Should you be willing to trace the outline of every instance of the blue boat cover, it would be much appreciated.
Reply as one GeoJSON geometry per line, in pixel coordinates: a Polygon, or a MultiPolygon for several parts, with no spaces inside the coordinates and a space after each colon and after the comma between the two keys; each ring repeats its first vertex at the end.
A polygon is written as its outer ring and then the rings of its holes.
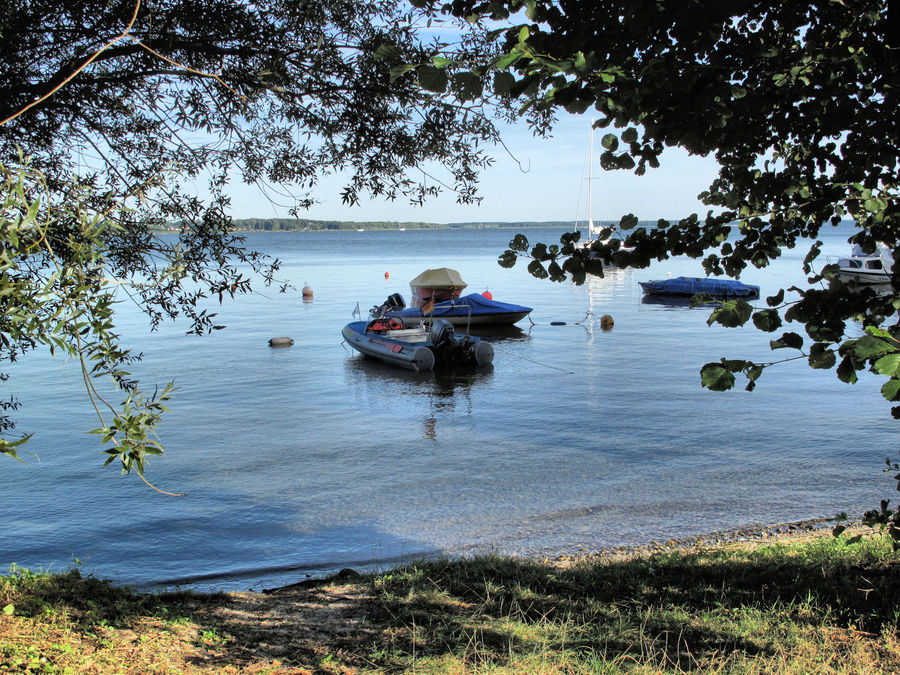
{"type": "MultiPolygon", "coordinates": [[[[471,313],[471,317],[482,316],[500,315],[512,313],[531,312],[533,308],[491,300],[480,294],[474,293],[456,299],[435,303],[433,311],[429,314],[437,318],[452,316],[467,317],[471,313]]],[[[418,318],[424,316],[420,308],[406,308],[406,309],[389,312],[388,316],[412,318],[418,318]]]]}
{"type": "Polygon", "coordinates": [[[760,290],[758,286],[745,284],[737,280],[714,278],[681,277],[662,280],[654,280],[638,283],[645,293],[668,295],[684,295],[689,296],[698,293],[706,293],[712,296],[727,297],[759,297],[760,290]]]}

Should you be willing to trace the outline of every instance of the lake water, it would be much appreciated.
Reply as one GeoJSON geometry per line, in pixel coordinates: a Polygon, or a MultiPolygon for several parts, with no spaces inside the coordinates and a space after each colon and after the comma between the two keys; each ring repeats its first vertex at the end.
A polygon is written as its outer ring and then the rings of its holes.
{"type": "MultiPolygon", "coordinates": [[[[148,388],[174,379],[179,388],[160,432],[168,454],[153,461],[147,476],[160,488],[188,496],[165,497],[103,463],[98,437],[84,433],[97,425],[79,381],[78,364],[54,361],[41,352],[10,366],[7,388],[22,399],[17,429],[35,434],[18,462],[2,457],[0,564],[60,570],[78,562],[83,572],[144,588],[178,585],[203,589],[260,589],[347,567],[382,567],[425,554],[467,555],[484,552],[550,556],[660,540],[751,524],[768,524],[864,510],[893,495],[893,483],[882,471],[884,458],[895,450],[896,427],[875,377],[864,377],[853,387],[799,362],[776,366],[762,376],[755,391],[710,392],[699,387],[699,367],[720,357],[772,359],[766,333],[706,326],[709,310],[643,303],[638,280],[703,273],[699,260],[675,259],[641,270],[613,271],[582,286],[533,279],[522,264],[506,271],[495,263],[516,230],[253,233],[247,243],[285,261],[280,276],[297,287],[283,296],[270,288],[215,308],[227,329],[205,337],[187,336],[181,323],[151,334],[143,317],[125,302],[121,307],[122,333],[145,360],[134,369],[148,388]],[[496,350],[492,369],[468,374],[411,373],[363,358],[341,342],[341,330],[358,304],[364,312],[396,291],[409,298],[408,281],[428,267],[455,267],[476,293],[489,288],[495,299],[534,307],[533,314],[514,330],[488,337],[496,350]],[[272,336],[292,336],[294,347],[272,350],[266,343],[272,336]],[[593,318],[610,313],[616,326],[606,333],[593,318]],[[308,282],[315,300],[303,303],[299,290],[308,282]]],[[[742,278],[767,293],[798,280],[805,248],[742,278]]],[[[825,254],[845,253],[847,231],[828,231],[825,254]]],[[[556,242],[561,231],[525,231],[531,241],[556,242]]]]}

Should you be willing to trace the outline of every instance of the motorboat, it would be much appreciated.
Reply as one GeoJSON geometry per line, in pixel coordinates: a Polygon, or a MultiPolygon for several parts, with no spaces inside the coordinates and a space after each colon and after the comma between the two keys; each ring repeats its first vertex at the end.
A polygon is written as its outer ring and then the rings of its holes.
{"type": "Polygon", "coordinates": [[[430,308],[403,307],[388,310],[387,316],[399,318],[408,323],[424,321],[430,323],[437,319],[445,320],[455,325],[481,326],[486,325],[511,325],[526,317],[533,309],[529,307],[496,301],[481,294],[473,293],[461,297],[436,303],[430,308]]]}
{"type": "Polygon", "coordinates": [[[410,281],[411,297],[410,306],[416,308],[424,307],[431,303],[436,303],[459,298],[462,290],[466,288],[468,284],[463,281],[458,271],[444,267],[433,269],[427,269],[410,281]]]}
{"type": "Polygon", "coordinates": [[[662,280],[654,280],[638,283],[645,294],[677,296],[690,296],[700,293],[704,293],[714,297],[758,298],[760,294],[759,286],[745,284],[737,280],[714,278],[701,278],[681,276],[662,280]]]}
{"type": "Polygon", "coordinates": [[[456,335],[452,324],[444,320],[434,320],[430,326],[421,325],[409,328],[400,318],[382,317],[366,321],[352,321],[343,328],[342,335],[347,343],[362,354],[378,359],[391,365],[418,371],[426,371],[441,367],[466,367],[485,366],[491,364],[493,359],[493,348],[489,343],[474,336],[467,335],[461,336],[456,335]]]}
{"type": "Polygon", "coordinates": [[[868,254],[864,253],[859,245],[853,245],[850,256],[839,258],[837,262],[838,268],[838,277],[842,280],[866,285],[887,284],[891,283],[891,278],[893,263],[893,251],[883,243],[879,243],[874,251],[868,254]]]}
{"type": "Polygon", "coordinates": [[[409,308],[400,293],[394,293],[382,304],[369,311],[372,318],[383,316],[398,318],[410,326],[421,322],[430,323],[438,319],[447,321],[456,326],[511,325],[523,319],[532,311],[531,307],[496,301],[488,291],[460,296],[467,286],[457,271],[449,268],[428,269],[410,282],[411,300],[409,308]]]}

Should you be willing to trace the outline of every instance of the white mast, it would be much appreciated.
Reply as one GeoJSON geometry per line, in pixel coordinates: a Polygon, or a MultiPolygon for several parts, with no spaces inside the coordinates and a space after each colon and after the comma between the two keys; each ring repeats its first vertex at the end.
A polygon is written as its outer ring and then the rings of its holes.
{"type": "Polygon", "coordinates": [[[589,133],[589,166],[588,189],[588,220],[587,239],[589,242],[593,235],[595,228],[592,218],[592,189],[593,145],[593,135],[594,129],[593,124],[594,122],[592,118],[589,133]]]}

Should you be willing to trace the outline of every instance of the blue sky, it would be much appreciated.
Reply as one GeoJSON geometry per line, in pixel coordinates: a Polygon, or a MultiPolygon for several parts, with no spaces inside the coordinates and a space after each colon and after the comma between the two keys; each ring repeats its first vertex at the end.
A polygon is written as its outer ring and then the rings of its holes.
{"type": "MultiPolygon", "coordinates": [[[[450,193],[419,207],[402,202],[365,201],[354,207],[343,206],[340,197],[341,182],[336,178],[322,182],[314,195],[319,202],[303,216],[312,219],[352,221],[422,221],[439,223],[477,221],[584,221],[587,217],[587,156],[590,116],[562,116],[551,138],[534,138],[525,124],[504,128],[503,137],[508,148],[529,171],[523,172],[501,146],[494,150],[495,164],[484,172],[480,191],[484,198],[480,206],[460,206],[450,193]]],[[[695,197],[707,188],[716,175],[716,163],[710,158],[692,157],[680,149],[670,148],[662,155],[660,167],[639,177],[628,171],[603,172],[597,160],[602,132],[594,133],[595,153],[593,216],[595,220],[616,220],[625,213],[632,213],[642,220],[683,217],[694,212],[702,214],[707,210],[695,197]]],[[[235,185],[232,191],[232,217],[237,218],[287,217],[286,209],[274,204],[254,188],[235,185]]]]}

